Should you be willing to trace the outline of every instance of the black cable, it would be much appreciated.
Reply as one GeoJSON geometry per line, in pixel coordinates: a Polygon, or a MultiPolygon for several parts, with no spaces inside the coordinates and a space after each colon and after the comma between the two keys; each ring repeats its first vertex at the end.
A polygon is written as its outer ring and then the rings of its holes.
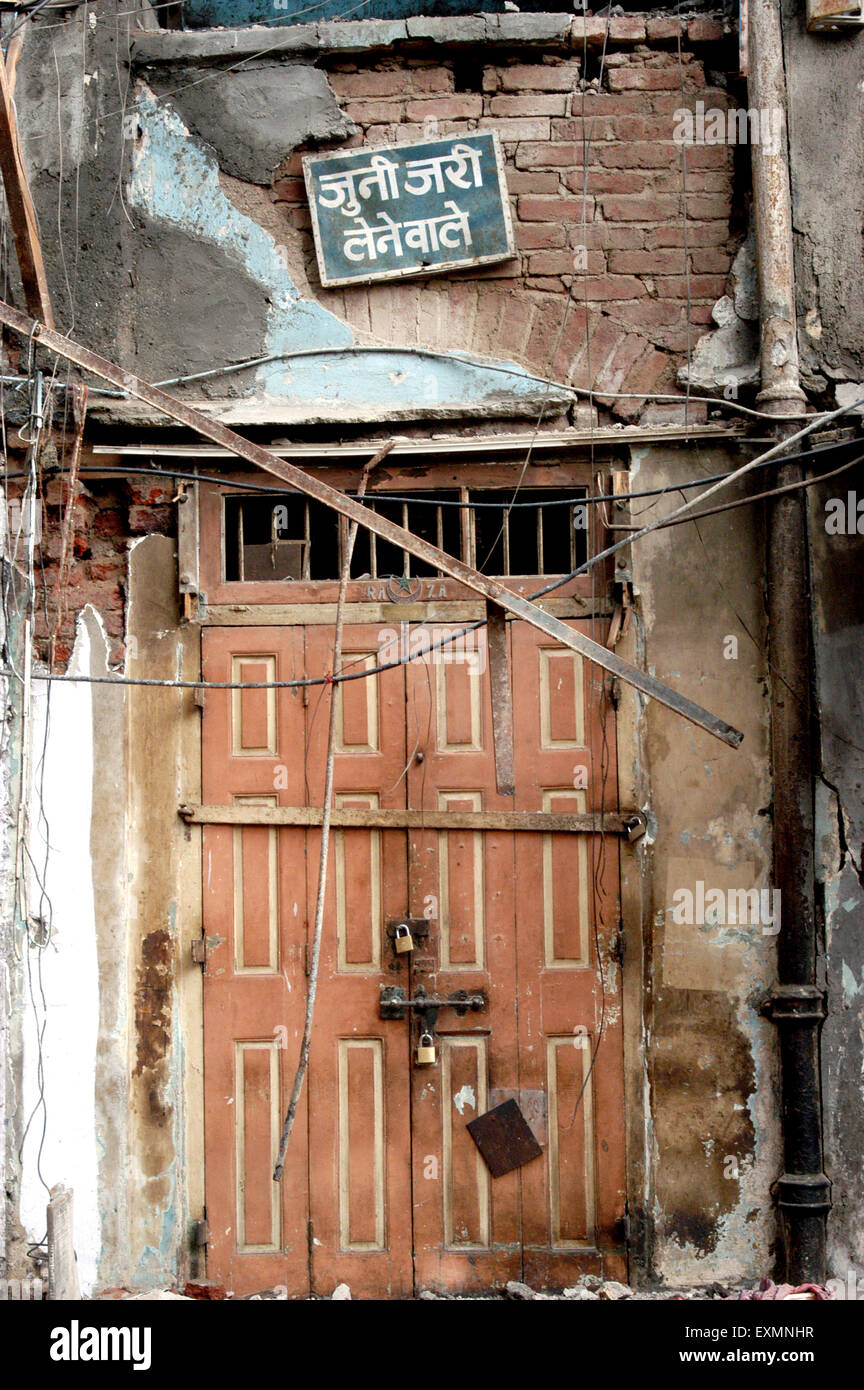
{"type": "MultiPolygon", "coordinates": [[[[211,483],[249,493],[302,497],[307,495],[287,483],[281,487],[239,481],[222,476],[167,468],[144,467],[102,468],[88,466],[81,469],[81,475],[100,477],[146,476],[163,477],[186,481],[211,483]]],[[[506,502],[462,502],[445,499],[438,501],[420,494],[370,493],[368,498],[416,503],[420,505],[456,507],[472,510],[505,506],[506,502]]],[[[732,474],[727,472],[651,489],[626,493],[627,500],[638,500],[722,481],[732,474]]],[[[588,495],[571,499],[554,499],[548,502],[513,503],[517,507],[549,508],[583,503],[591,505],[621,500],[620,494],[588,495]]],[[[813,459],[822,454],[861,444],[861,438],[857,436],[847,440],[836,441],[805,451],[786,453],[781,456],[784,463],[813,459]]],[[[754,464],[754,468],[768,468],[779,462],[778,457],[754,464]]],[[[22,479],[26,473],[6,473],[7,480],[22,479]]],[[[51,470],[46,470],[45,477],[51,477],[51,470]]],[[[741,443],[752,442],[743,437],[741,443]]]]}
{"type": "Polygon", "coordinates": [[[7,46],[12,37],[18,32],[42,10],[50,4],[52,0],[40,0],[40,2],[27,12],[23,17],[7,34],[2,36],[2,40],[7,46]]]}

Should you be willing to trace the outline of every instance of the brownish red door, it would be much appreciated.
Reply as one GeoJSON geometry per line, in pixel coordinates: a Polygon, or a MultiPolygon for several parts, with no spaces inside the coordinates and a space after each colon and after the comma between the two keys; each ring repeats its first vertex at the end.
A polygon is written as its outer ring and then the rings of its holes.
{"type": "MultiPolygon", "coordinates": [[[[272,1182],[273,1156],[297,1057],[305,1000],[305,960],[317,892],[319,829],[239,825],[204,827],[206,1192],[209,1227],[208,1272],[241,1293],[282,1285],[292,1297],[329,1293],[344,1280],[358,1297],[400,1297],[422,1288],[486,1288],[516,1277],[554,1286],[585,1270],[621,1275],[624,1177],[620,992],[612,949],[618,921],[616,843],[596,836],[468,828],[334,828],[331,848],[323,948],[309,1077],[280,1188],[272,1182]],[[544,1157],[493,1180],[465,1128],[472,1117],[513,1096],[544,1147],[544,1157]],[[445,995],[483,990],[490,1002],[483,1013],[439,1013],[434,1067],[414,1066],[418,1025],[379,1017],[380,986],[445,995]],[[405,912],[430,924],[412,956],[396,956],[386,926],[405,912]]],[[[482,647],[431,663],[419,662],[342,686],[337,697],[336,807],[444,812],[611,810],[617,805],[613,731],[593,676],[576,655],[553,646],[522,624],[512,624],[517,797],[499,797],[495,789],[489,686],[482,647]]],[[[204,721],[204,802],[237,806],[248,800],[283,807],[321,807],[331,689],[208,692],[204,721]]],[[[204,632],[204,677],[208,681],[291,679],[329,669],[332,628],[216,628],[204,632]]],[[[379,627],[347,627],[344,658],[358,670],[377,663],[383,638],[379,627]]]]}

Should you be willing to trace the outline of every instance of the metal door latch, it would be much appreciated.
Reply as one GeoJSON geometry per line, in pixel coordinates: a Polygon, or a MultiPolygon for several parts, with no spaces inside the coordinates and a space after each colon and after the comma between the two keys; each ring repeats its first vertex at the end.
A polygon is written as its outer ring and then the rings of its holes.
{"type": "Polygon", "coordinates": [[[451,1008],[461,1017],[472,1011],[484,1011],[488,1006],[487,996],[481,991],[470,993],[464,990],[457,991],[445,999],[426,994],[421,985],[414,998],[407,998],[404,989],[398,986],[380,985],[379,1015],[383,1020],[404,1019],[409,1010],[414,1010],[422,1021],[425,1029],[430,1030],[434,1028],[440,1008],[451,1008]]]}

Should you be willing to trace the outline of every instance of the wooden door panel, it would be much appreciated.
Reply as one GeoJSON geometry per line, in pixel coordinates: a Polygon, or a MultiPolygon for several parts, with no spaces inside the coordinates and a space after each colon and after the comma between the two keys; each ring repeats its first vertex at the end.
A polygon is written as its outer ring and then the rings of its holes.
{"type": "MultiPolygon", "coordinates": [[[[624,1212],[623,1081],[620,980],[614,950],[619,919],[617,843],[606,836],[526,833],[516,837],[516,876],[520,891],[515,933],[519,980],[519,1049],[525,1089],[545,1093],[547,1134],[544,1157],[521,1169],[525,1279],[535,1285],[561,1286],[583,1271],[619,1277],[625,1273],[621,1220],[624,1212]],[[598,970],[598,943],[603,973],[603,988],[598,970]]],[[[521,624],[511,624],[514,679],[514,722],[517,811],[599,812],[618,807],[613,715],[603,692],[601,672],[521,624]]]]}
{"type": "MultiPolygon", "coordinates": [[[[318,993],[308,1081],[312,1290],[326,1296],[342,1281],[359,1297],[401,1297],[412,1293],[410,1159],[410,1066],[404,1029],[379,1017],[380,986],[407,974],[386,933],[386,922],[405,913],[408,903],[405,832],[334,827],[331,836],[318,993]]],[[[398,669],[337,687],[334,805],[347,808],[381,808],[405,806],[404,674],[398,669]]],[[[322,805],[331,691],[327,692],[309,723],[307,765],[309,804],[322,805]]],[[[378,663],[378,628],[349,625],[344,632],[342,669],[363,670],[378,663]]],[[[326,671],[332,659],[333,629],[307,629],[306,658],[308,671],[326,671]]],[[[312,917],[318,879],[320,831],[308,835],[307,893],[312,917]]],[[[312,692],[310,712],[319,697],[312,692]]]]}
{"type": "MultiPolygon", "coordinates": [[[[437,1027],[439,1060],[434,1067],[412,1067],[415,1276],[418,1288],[477,1289],[498,1286],[521,1275],[519,1185],[517,1173],[493,1181],[465,1126],[488,1108],[493,1093],[519,1091],[519,1061],[516,1042],[516,981],[513,945],[513,834],[458,829],[410,832],[409,861],[412,916],[431,916],[429,942],[413,956],[412,985],[445,998],[458,990],[486,992],[488,1011],[458,1017],[451,1009],[440,1012],[437,1027]]],[[[474,652],[438,664],[412,663],[407,674],[408,748],[416,752],[407,778],[410,807],[469,811],[511,809],[510,799],[497,795],[491,741],[491,709],[488,674],[474,652]]],[[[416,1045],[417,1024],[410,1029],[416,1045]]]]}
{"type": "MultiPolygon", "coordinates": [[[[582,1271],[625,1274],[621,1237],[624,1185],[621,999],[615,940],[618,923],[618,847],[608,836],[470,830],[334,828],[331,833],[323,940],[310,1068],[280,1187],[272,1182],[272,1165],[302,1035],[309,945],[317,893],[320,829],[237,826],[204,829],[206,1181],[211,1240],[207,1271],[241,1293],[281,1285],[293,1296],[328,1295],[342,1281],[359,1297],[401,1297],[418,1288],[480,1290],[520,1277],[537,1286],[566,1284],[582,1271]],[[517,1100],[544,1150],[543,1157],[493,1180],[466,1129],[468,1121],[511,1096],[517,1100]],[[483,990],[490,1004],[484,1013],[439,1013],[436,1065],[416,1067],[417,1020],[380,1020],[379,989],[387,983],[438,995],[483,990]],[[406,912],[431,922],[411,957],[396,955],[385,925],[406,912]]],[[[492,747],[490,686],[482,651],[411,665],[337,686],[334,805],[362,809],[609,811],[617,807],[614,725],[599,673],[522,624],[512,623],[516,796],[497,795],[492,747]]],[[[332,686],[298,691],[207,691],[203,739],[204,802],[321,806],[332,686]]],[[[333,630],[321,627],[211,629],[204,634],[204,679],[255,681],[318,675],[331,669],[333,630]]],[[[349,625],[343,640],[343,669],[366,672],[379,661],[379,629],[349,625]]]]}
{"type": "MultiPolygon", "coordinates": [[[[206,1203],[209,1226],[208,1273],[241,1294],[279,1285],[298,1295],[308,1290],[308,1174],[305,1150],[305,1100],[296,1121],[304,1142],[290,1151],[281,1185],[274,1184],[272,1175],[296,1048],[303,1027],[305,931],[305,860],[302,830],[208,826],[203,833],[204,918],[207,958],[204,985],[205,1035],[205,1155],[206,1203]]],[[[208,691],[203,733],[203,795],[212,803],[290,803],[303,794],[294,751],[303,744],[303,702],[286,691],[212,691],[208,691]]],[[[203,636],[203,676],[209,681],[287,679],[302,665],[302,633],[250,630],[207,630],[203,636]]]]}

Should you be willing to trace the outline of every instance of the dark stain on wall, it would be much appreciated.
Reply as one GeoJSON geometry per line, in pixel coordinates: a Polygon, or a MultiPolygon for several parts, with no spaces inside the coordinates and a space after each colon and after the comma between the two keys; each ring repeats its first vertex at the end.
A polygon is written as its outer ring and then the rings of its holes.
{"type": "Polygon", "coordinates": [[[656,1017],[657,1037],[654,1076],[657,1151],[663,1156],[657,1171],[657,1204],[664,1213],[666,1235],[706,1256],[716,1249],[718,1238],[717,1221],[737,1204],[740,1184],[734,1175],[754,1153],[755,1134],[746,1102],[755,1089],[754,1065],[748,1040],[741,1032],[733,1001],[712,991],[671,990],[658,1001],[656,1017]]]}
{"type": "Polygon", "coordinates": [[[150,1083],[147,1092],[150,1116],[161,1127],[170,1117],[173,1108],[164,1100],[164,1087],[166,1080],[166,1059],[171,1042],[173,971],[173,951],[170,933],[163,928],[148,934],[141,943],[141,959],[138,967],[135,997],[136,1059],[133,1075],[143,1077],[150,1083]]]}

